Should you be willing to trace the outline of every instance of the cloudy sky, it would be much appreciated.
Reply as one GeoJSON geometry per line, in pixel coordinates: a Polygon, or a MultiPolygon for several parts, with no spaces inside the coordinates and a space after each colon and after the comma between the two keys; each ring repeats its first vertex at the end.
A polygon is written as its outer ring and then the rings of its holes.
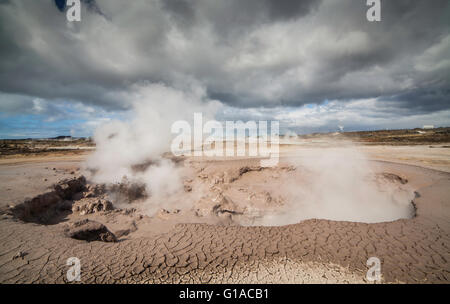
{"type": "MultiPolygon", "coordinates": [[[[340,125],[347,130],[357,130],[419,127],[423,125],[450,126],[450,0],[382,0],[381,22],[368,22],[366,18],[366,0],[291,0],[132,0],[82,0],[81,22],[68,22],[63,0],[0,0],[0,138],[40,137],[61,135],[88,136],[102,123],[113,119],[128,120],[136,86],[159,84],[181,91],[201,88],[204,101],[215,100],[221,104],[215,118],[222,120],[279,120],[282,128],[302,133],[318,131],[336,131],[340,125]]],[[[164,100],[153,101],[156,107],[164,105],[164,100]]]]}

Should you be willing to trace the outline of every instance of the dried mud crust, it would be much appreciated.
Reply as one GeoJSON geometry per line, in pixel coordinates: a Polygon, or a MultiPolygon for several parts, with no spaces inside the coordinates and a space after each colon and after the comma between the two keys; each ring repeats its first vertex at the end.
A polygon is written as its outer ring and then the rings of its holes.
{"type": "Polygon", "coordinates": [[[409,173],[420,176],[416,182],[420,196],[415,201],[418,215],[412,219],[386,223],[370,224],[316,220],[308,220],[298,224],[280,227],[259,227],[217,226],[202,224],[179,224],[167,233],[143,238],[127,239],[117,242],[88,242],[69,238],[64,234],[65,224],[48,226],[34,223],[27,223],[4,214],[0,222],[0,283],[62,283],[66,281],[66,259],[77,256],[82,262],[82,283],[244,283],[363,282],[367,269],[366,262],[369,257],[378,257],[382,263],[383,282],[428,283],[448,283],[450,279],[450,212],[449,199],[450,174],[398,165],[409,179],[409,173]]]}

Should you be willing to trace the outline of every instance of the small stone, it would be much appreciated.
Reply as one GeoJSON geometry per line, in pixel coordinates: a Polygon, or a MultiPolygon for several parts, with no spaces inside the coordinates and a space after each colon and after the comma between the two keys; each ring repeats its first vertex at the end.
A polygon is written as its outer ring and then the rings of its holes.
{"type": "Polygon", "coordinates": [[[26,252],[18,251],[20,252],[16,253],[17,254],[13,256],[13,260],[15,260],[19,258],[21,258],[23,261],[23,259],[27,254],[26,252]]]}

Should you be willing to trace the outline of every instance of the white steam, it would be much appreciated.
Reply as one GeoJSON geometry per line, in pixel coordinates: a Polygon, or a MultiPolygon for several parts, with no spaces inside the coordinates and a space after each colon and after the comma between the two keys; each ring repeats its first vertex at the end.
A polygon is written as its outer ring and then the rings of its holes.
{"type": "Polygon", "coordinates": [[[132,93],[122,97],[132,105],[132,121],[112,121],[101,126],[96,130],[93,138],[96,144],[96,150],[89,158],[86,163],[87,167],[94,170],[91,180],[97,183],[120,183],[125,176],[130,183],[143,183],[151,197],[153,203],[159,204],[158,201],[182,189],[182,182],[180,176],[180,169],[170,160],[162,158],[163,153],[170,151],[170,144],[173,137],[171,133],[171,125],[178,120],[192,121],[194,112],[202,112],[205,117],[212,117],[220,103],[208,100],[204,90],[197,86],[193,86],[188,90],[180,91],[160,84],[136,85],[132,93]],[[132,167],[146,162],[149,166],[138,172],[132,167]]]}
{"type": "Polygon", "coordinates": [[[384,178],[373,170],[370,163],[363,154],[353,147],[343,148],[326,148],[302,149],[299,156],[291,159],[292,164],[296,167],[302,177],[298,179],[287,181],[282,187],[287,204],[279,213],[274,213],[263,217],[257,224],[274,226],[298,223],[303,220],[312,219],[325,219],[339,221],[346,221],[370,223],[392,221],[399,219],[405,219],[413,217],[415,212],[414,207],[411,202],[414,198],[414,191],[406,184],[384,178]]]}
{"type": "MultiPolygon", "coordinates": [[[[176,135],[171,133],[173,123],[180,120],[189,121],[193,126],[194,112],[201,112],[205,120],[212,119],[220,106],[219,102],[207,99],[205,91],[197,86],[181,91],[159,84],[137,85],[133,93],[122,97],[133,106],[133,118],[129,121],[115,121],[104,124],[97,129],[94,136],[97,148],[87,161],[87,167],[94,170],[90,180],[96,183],[113,184],[122,182],[125,176],[128,182],[143,184],[149,197],[141,207],[147,214],[152,214],[159,209],[182,205],[184,209],[191,209],[195,202],[209,193],[199,193],[197,198],[184,192],[183,178],[187,175],[184,166],[178,166],[168,157],[163,157],[164,153],[169,152],[172,140],[176,135]]],[[[268,191],[275,196],[280,193],[285,203],[277,209],[263,212],[263,216],[254,219],[252,225],[283,225],[296,223],[308,219],[322,219],[374,223],[413,217],[414,211],[411,201],[414,197],[414,192],[401,182],[376,175],[365,156],[355,148],[348,146],[344,148],[312,148],[298,147],[290,161],[297,169],[295,175],[274,185],[268,184],[263,191],[268,191]]],[[[258,180],[252,180],[248,187],[258,184],[258,180]]]]}

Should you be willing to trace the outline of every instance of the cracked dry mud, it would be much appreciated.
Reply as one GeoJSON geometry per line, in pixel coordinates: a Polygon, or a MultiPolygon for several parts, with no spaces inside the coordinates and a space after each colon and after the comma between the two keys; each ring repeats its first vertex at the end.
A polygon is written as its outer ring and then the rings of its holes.
{"type": "MultiPolygon", "coordinates": [[[[4,209],[0,221],[0,283],[66,283],[67,258],[76,257],[81,260],[81,283],[347,283],[365,283],[368,257],[378,257],[381,261],[383,283],[448,283],[450,279],[450,204],[449,199],[450,173],[410,165],[381,162],[373,164],[385,177],[401,184],[408,183],[417,193],[415,200],[416,214],[414,218],[371,224],[312,219],[286,226],[268,227],[239,225],[236,219],[241,221],[245,206],[234,201],[246,178],[252,179],[254,173],[277,177],[296,173],[288,166],[280,165],[279,170],[260,170],[250,161],[242,160],[236,167],[235,175],[217,177],[209,172],[211,163],[196,163],[196,176],[186,182],[185,191],[192,194],[201,185],[207,185],[211,191],[210,197],[219,197],[219,204],[212,206],[213,219],[198,213],[201,208],[211,208],[201,202],[188,210],[166,209],[150,217],[133,208],[111,209],[101,189],[94,185],[74,190],[66,198],[67,185],[59,190],[60,201],[44,213],[24,212],[22,205],[4,209]],[[117,242],[85,241],[67,237],[67,227],[80,219],[88,219],[105,225],[117,238],[117,242]],[[231,202],[223,197],[232,197],[231,202]]],[[[262,204],[269,202],[277,204],[276,200],[258,192],[253,199],[262,204]]],[[[232,163],[222,163],[223,166],[233,167],[232,163]]]]}

